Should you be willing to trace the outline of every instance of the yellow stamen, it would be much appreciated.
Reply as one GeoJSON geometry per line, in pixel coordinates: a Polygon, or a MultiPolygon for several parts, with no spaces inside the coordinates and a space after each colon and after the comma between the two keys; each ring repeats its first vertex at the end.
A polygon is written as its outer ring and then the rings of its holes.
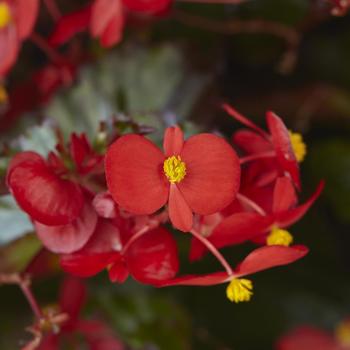
{"type": "Polygon", "coordinates": [[[7,103],[8,99],[8,95],[6,90],[1,84],[0,86],[0,105],[3,104],[7,103]]]}
{"type": "Polygon", "coordinates": [[[272,245],[276,245],[289,246],[293,241],[293,236],[287,231],[276,227],[271,230],[271,231],[267,238],[267,245],[271,246],[272,245]]]}
{"type": "Polygon", "coordinates": [[[232,279],[230,283],[227,287],[226,292],[227,298],[232,302],[238,303],[241,302],[245,302],[250,301],[251,298],[253,294],[252,290],[253,288],[253,282],[247,279],[232,279]]]}
{"type": "Polygon", "coordinates": [[[164,172],[170,183],[176,183],[182,181],[186,174],[186,164],[181,160],[180,156],[173,156],[168,158],[164,161],[163,168],[164,172]]]}
{"type": "Polygon", "coordinates": [[[344,346],[345,347],[350,347],[350,320],[345,320],[338,325],[335,330],[335,335],[340,345],[344,346]]]}
{"type": "Polygon", "coordinates": [[[294,133],[290,131],[289,130],[290,139],[293,150],[296,158],[299,163],[303,161],[305,157],[307,152],[307,148],[306,145],[303,140],[302,135],[298,133],[294,133]]]}
{"type": "Polygon", "coordinates": [[[2,29],[6,27],[12,20],[11,11],[8,5],[4,2],[0,2],[0,29],[2,29]]]}

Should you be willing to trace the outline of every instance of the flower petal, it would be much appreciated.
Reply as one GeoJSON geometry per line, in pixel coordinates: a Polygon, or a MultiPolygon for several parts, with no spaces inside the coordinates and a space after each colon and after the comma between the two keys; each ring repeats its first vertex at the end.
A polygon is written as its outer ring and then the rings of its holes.
{"type": "Polygon", "coordinates": [[[273,150],[271,143],[264,137],[263,137],[258,133],[248,130],[239,130],[233,134],[232,139],[234,144],[238,146],[240,149],[249,154],[256,153],[260,153],[273,150]]]}
{"type": "Polygon", "coordinates": [[[289,264],[304,257],[309,251],[307,247],[301,245],[297,245],[289,247],[275,245],[273,246],[267,246],[261,247],[256,249],[252,252],[236,267],[235,272],[236,277],[246,276],[260,271],[268,269],[273,267],[285,265],[289,264]]]}
{"type": "Polygon", "coordinates": [[[94,232],[97,222],[97,215],[90,204],[86,204],[84,207],[80,216],[70,224],[58,226],[47,226],[38,222],[35,222],[36,233],[46,248],[55,253],[61,253],[68,254],[79,250],[85,245],[94,232]]]}
{"type": "Polygon", "coordinates": [[[18,33],[20,39],[22,40],[28,37],[31,33],[38,15],[39,7],[39,0],[16,0],[16,9],[15,14],[18,33]]]}
{"type": "Polygon", "coordinates": [[[177,186],[177,185],[173,184],[170,186],[169,203],[169,216],[170,220],[174,227],[184,232],[187,232],[191,230],[193,225],[193,214],[191,210],[177,186]]]}
{"type": "Polygon", "coordinates": [[[303,217],[319,196],[323,190],[325,185],[325,181],[320,181],[320,182],[316,190],[313,194],[305,203],[294,208],[283,212],[278,213],[275,215],[276,219],[277,222],[280,227],[287,227],[291,225],[303,217]]]}
{"type": "Polygon", "coordinates": [[[123,36],[124,22],[125,22],[124,18],[124,14],[121,8],[118,11],[108,24],[105,29],[101,35],[101,37],[100,41],[102,46],[107,48],[119,43],[121,40],[123,36]]]}
{"type": "Polygon", "coordinates": [[[128,277],[129,276],[129,272],[125,263],[122,259],[119,260],[113,263],[108,272],[109,274],[109,278],[111,282],[124,283],[128,277]]]}
{"type": "Polygon", "coordinates": [[[178,126],[174,126],[172,127],[168,127],[165,132],[163,145],[164,153],[166,157],[170,157],[174,155],[179,155],[181,152],[183,147],[184,141],[184,136],[182,131],[178,126]]]}
{"type": "Polygon", "coordinates": [[[16,28],[13,26],[8,26],[10,27],[0,30],[0,77],[6,75],[12,66],[16,61],[20,46],[20,44],[17,35],[16,28]]]}
{"type": "Polygon", "coordinates": [[[290,179],[286,177],[279,177],[276,181],[273,194],[273,201],[272,212],[277,213],[285,211],[296,205],[297,201],[297,198],[294,187],[290,179]]]}
{"type": "Polygon", "coordinates": [[[222,107],[229,115],[241,123],[249,128],[254,130],[260,134],[262,136],[266,138],[268,138],[268,134],[262,129],[250,120],[245,117],[242,115],[235,109],[231,106],[227,104],[223,104],[222,107]]]}
{"type": "Polygon", "coordinates": [[[82,209],[84,201],[83,194],[80,187],[71,181],[61,179],[48,167],[43,159],[39,155],[33,156],[33,152],[23,152],[14,157],[11,163],[7,178],[8,184],[19,206],[36,221],[46,225],[62,225],[70,223],[78,217],[82,209]]]}
{"type": "Polygon", "coordinates": [[[266,115],[267,124],[271,134],[273,144],[275,148],[277,158],[282,168],[288,173],[289,173],[297,188],[300,189],[301,187],[299,170],[299,166],[294,153],[291,143],[289,133],[286,127],[281,118],[274,113],[269,110],[266,115]]]}
{"type": "Polygon", "coordinates": [[[240,177],[240,169],[239,160],[236,154],[230,145],[223,139],[215,135],[209,134],[199,134],[188,139],[185,143],[180,156],[186,165],[186,175],[184,179],[177,184],[190,208],[196,213],[203,215],[208,215],[219,211],[229,205],[235,197],[239,187],[240,177]]]}
{"type": "Polygon", "coordinates": [[[171,1],[172,0],[123,0],[123,4],[131,11],[139,12],[152,13],[157,13],[163,11],[170,5],[171,1]]]}
{"type": "Polygon", "coordinates": [[[103,34],[103,33],[114,16],[122,11],[120,0],[95,0],[92,6],[91,19],[90,27],[91,33],[93,37],[98,37],[103,34]]]}
{"type": "Polygon", "coordinates": [[[154,284],[160,281],[171,279],[177,274],[179,267],[178,252],[176,242],[170,233],[165,228],[160,227],[148,232],[142,236],[132,244],[127,252],[126,251],[125,257],[130,274],[139,282],[147,284],[154,284]]]}
{"type": "Polygon", "coordinates": [[[107,183],[110,192],[115,200],[121,207],[134,214],[150,214],[155,212],[165,204],[168,198],[169,192],[169,183],[165,178],[163,171],[164,154],[152,143],[144,137],[137,135],[127,135],[120,138],[114,143],[110,147],[107,152],[105,162],[107,183]]]}

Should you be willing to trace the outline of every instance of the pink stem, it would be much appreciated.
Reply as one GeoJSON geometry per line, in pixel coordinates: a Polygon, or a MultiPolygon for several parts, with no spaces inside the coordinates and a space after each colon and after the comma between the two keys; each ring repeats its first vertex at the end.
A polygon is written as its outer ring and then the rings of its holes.
{"type": "Polygon", "coordinates": [[[146,226],[145,226],[134,234],[128,241],[122,250],[121,254],[123,255],[136,240],[138,239],[150,230],[152,228],[148,225],[146,226]]]}
{"type": "Polygon", "coordinates": [[[227,273],[229,276],[233,275],[233,271],[232,269],[224,257],[211,242],[204,237],[198,232],[195,230],[191,230],[190,233],[207,247],[207,248],[217,259],[225,269],[227,273]]]}
{"type": "Polygon", "coordinates": [[[276,153],[273,151],[265,151],[267,152],[263,152],[255,154],[254,154],[244,157],[240,158],[240,164],[243,164],[252,161],[265,158],[272,158],[276,156],[276,153]]]}
{"type": "Polygon", "coordinates": [[[55,21],[56,21],[61,17],[61,13],[55,1],[56,0],[44,0],[45,5],[48,11],[54,20],[55,21]]]}
{"type": "Polygon", "coordinates": [[[266,216],[266,212],[255,202],[247,197],[240,193],[237,194],[237,199],[241,202],[252,208],[252,209],[258,213],[263,216],[266,216]]]}
{"type": "Polygon", "coordinates": [[[42,318],[43,316],[42,312],[31,290],[27,281],[23,280],[19,283],[19,285],[29,304],[33,312],[38,319],[42,318]]]}

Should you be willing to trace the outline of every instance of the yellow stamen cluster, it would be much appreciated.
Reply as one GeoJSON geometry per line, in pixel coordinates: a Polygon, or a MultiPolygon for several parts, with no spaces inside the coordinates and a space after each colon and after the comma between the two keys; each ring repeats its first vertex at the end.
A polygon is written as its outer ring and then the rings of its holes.
{"type": "Polygon", "coordinates": [[[252,290],[253,288],[253,282],[247,279],[233,279],[227,287],[226,292],[227,298],[232,302],[238,303],[241,302],[245,302],[250,301],[251,298],[253,294],[252,290]]]}
{"type": "Polygon", "coordinates": [[[181,160],[180,156],[171,156],[164,161],[163,168],[165,174],[169,181],[169,182],[173,183],[177,183],[181,181],[182,181],[186,174],[186,164],[181,160]]]}
{"type": "Polygon", "coordinates": [[[272,245],[276,245],[289,246],[293,241],[293,236],[287,231],[276,227],[271,230],[271,231],[267,238],[267,245],[271,246],[272,245]]]}
{"type": "Polygon", "coordinates": [[[3,2],[0,2],[0,29],[2,29],[6,27],[12,20],[11,11],[7,3],[3,2]]]}
{"type": "Polygon", "coordinates": [[[0,105],[3,104],[7,103],[8,99],[8,95],[6,90],[1,84],[0,86],[0,105]]]}
{"type": "Polygon", "coordinates": [[[303,161],[305,157],[307,152],[307,148],[306,145],[303,140],[302,135],[298,133],[294,133],[290,131],[289,130],[289,134],[292,147],[296,158],[299,163],[303,161]]]}
{"type": "Polygon", "coordinates": [[[342,322],[336,327],[335,332],[336,339],[338,340],[339,344],[345,347],[350,347],[350,320],[347,320],[342,322]]]}

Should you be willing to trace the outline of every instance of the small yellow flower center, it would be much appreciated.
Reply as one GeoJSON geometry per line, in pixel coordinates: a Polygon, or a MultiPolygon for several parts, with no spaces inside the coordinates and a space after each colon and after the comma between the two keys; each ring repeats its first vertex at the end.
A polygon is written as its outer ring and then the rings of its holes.
{"type": "Polygon", "coordinates": [[[9,6],[4,2],[0,2],[0,29],[2,29],[6,27],[12,20],[11,12],[9,6]]]}
{"type": "Polygon", "coordinates": [[[233,279],[227,287],[226,292],[227,298],[232,302],[238,303],[241,302],[245,302],[250,301],[251,298],[253,294],[252,290],[253,288],[253,282],[247,279],[233,279]]]}
{"type": "Polygon", "coordinates": [[[271,246],[272,245],[276,245],[289,246],[293,241],[293,236],[287,231],[276,227],[271,230],[271,231],[267,238],[267,245],[271,246]]]}
{"type": "Polygon", "coordinates": [[[0,86],[0,105],[3,104],[5,104],[8,100],[8,95],[6,90],[1,84],[0,86]]]}
{"type": "Polygon", "coordinates": [[[183,180],[186,174],[186,164],[181,160],[180,156],[171,156],[164,161],[163,168],[165,174],[169,181],[169,182],[173,183],[177,183],[183,180]]]}
{"type": "Polygon", "coordinates": [[[335,335],[340,345],[344,346],[345,347],[349,347],[350,349],[350,320],[347,320],[342,322],[336,327],[335,331],[335,335]]]}
{"type": "Polygon", "coordinates": [[[303,161],[305,157],[307,152],[307,148],[306,145],[303,140],[302,135],[298,133],[294,133],[290,131],[289,130],[289,134],[292,147],[296,158],[299,163],[303,161]]]}

